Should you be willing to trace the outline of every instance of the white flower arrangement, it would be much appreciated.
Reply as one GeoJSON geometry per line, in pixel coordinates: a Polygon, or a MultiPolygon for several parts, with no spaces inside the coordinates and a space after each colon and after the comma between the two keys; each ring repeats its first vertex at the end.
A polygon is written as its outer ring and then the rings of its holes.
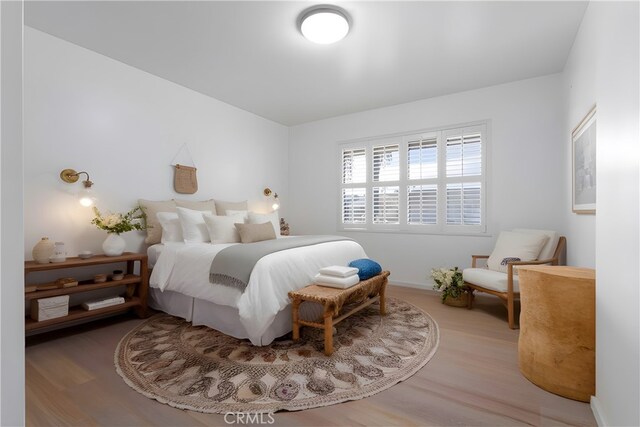
{"type": "Polygon", "coordinates": [[[134,230],[143,230],[147,228],[140,222],[143,217],[140,207],[137,207],[124,214],[118,213],[110,213],[103,216],[95,206],[94,211],[95,216],[90,223],[94,224],[98,228],[108,232],[118,234],[134,230]]]}
{"type": "Polygon", "coordinates": [[[434,289],[442,291],[441,300],[444,301],[449,296],[453,298],[456,298],[468,290],[464,284],[462,272],[456,267],[449,269],[443,268],[431,269],[431,275],[435,283],[434,289]]]}

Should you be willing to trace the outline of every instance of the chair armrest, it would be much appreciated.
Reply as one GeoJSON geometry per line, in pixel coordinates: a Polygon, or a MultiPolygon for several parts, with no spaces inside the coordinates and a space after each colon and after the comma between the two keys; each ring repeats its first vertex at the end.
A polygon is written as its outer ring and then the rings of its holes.
{"type": "Polygon", "coordinates": [[[558,259],[556,258],[553,258],[549,259],[542,260],[524,261],[516,261],[508,262],[508,264],[516,266],[527,265],[537,265],[548,264],[557,265],[558,263],[558,259]]]}
{"type": "Polygon", "coordinates": [[[487,259],[491,256],[487,255],[472,255],[472,268],[476,268],[477,260],[482,259],[487,259]]]}
{"type": "Polygon", "coordinates": [[[547,264],[558,265],[558,258],[552,258],[550,259],[541,260],[525,261],[512,261],[507,263],[507,285],[508,293],[511,294],[513,293],[513,271],[514,267],[526,265],[538,265],[547,264]]]}

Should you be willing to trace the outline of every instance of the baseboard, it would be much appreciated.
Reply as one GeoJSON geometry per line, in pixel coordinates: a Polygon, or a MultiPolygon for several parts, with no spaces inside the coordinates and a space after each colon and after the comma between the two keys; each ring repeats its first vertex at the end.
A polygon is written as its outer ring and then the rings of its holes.
{"type": "Polygon", "coordinates": [[[422,283],[421,285],[420,283],[404,282],[391,279],[390,279],[388,284],[390,285],[388,286],[395,286],[411,288],[424,290],[425,291],[434,293],[438,293],[429,287],[429,285],[422,283]]]}
{"type": "Polygon", "coordinates": [[[602,427],[611,425],[606,422],[606,418],[602,407],[599,400],[596,396],[591,396],[590,402],[590,406],[592,410],[595,419],[598,426],[602,427]]]}

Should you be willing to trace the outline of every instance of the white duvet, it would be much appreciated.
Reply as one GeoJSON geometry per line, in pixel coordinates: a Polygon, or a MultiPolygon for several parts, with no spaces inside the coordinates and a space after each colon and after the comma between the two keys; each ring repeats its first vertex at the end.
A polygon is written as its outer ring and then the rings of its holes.
{"type": "Polygon", "coordinates": [[[364,250],[358,243],[348,240],[343,240],[290,249],[270,254],[257,261],[244,293],[232,287],[209,283],[209,277],[211,264],[216,254],[221,250],[235,244],[192,243],[188,244],[178,243],[166,244],[155,264],[150,280],[150,287],[177,292],[217,304],[230,306],[238,309],[241,322],[248,333],[253,344],[260,345],[260,338],[272,323],[277,313],[289,305],[288,291],[299,289],[313,282],[314,277],[320,268],[335,265],[346,265],[353,260],[366,257],[364,250]]]}

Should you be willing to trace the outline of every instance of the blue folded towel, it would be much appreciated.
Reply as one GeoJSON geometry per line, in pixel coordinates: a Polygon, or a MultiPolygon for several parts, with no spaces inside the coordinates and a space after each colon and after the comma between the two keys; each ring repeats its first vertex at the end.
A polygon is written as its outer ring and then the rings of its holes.
{"type": "Polygon", "coordinates": [[[349,267],[353,267],[358,269],[358,275],[360,280],[366,280],[381,273],[383,268],[376,262],[370,259],[359,259],[353,261],[349,263],[349,267]]]}

